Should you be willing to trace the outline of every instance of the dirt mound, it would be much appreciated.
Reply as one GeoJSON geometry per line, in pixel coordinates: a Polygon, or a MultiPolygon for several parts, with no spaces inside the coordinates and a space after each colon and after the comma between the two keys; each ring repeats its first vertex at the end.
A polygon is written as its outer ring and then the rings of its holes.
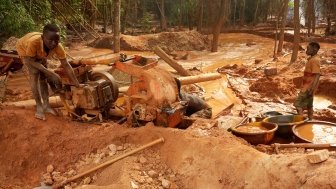
{"type": "Polygon", "coordinates": [[[3,44],[2,48],[1,48],[2,50],[15,51],[16,49],[16,44],[18,40],[19,39],[15,37],[11,37],[7,39],[3,44]]]}
{"type": "Polygon", "coordinates": [[[101,37],[95,40],[88,45],[95,48],[114,49],[112,48],[114,48],[113,43],[114,39],[113,41],[113,36],[105,36],[101,37]]]}
{"type": "MultiPolygon", "coordinates": [[[[286,49],[288,51],[292,51],[294,47],[294,44],[292,43],[284,43],[283,48],[284,49],[286,49]]],[[[299,46],[299,50],[301,51],[305,50],[300,44],[299,46]]]]}
{"type": "Polygon", "coordinates": [[[319,110],[315,112],[314,116],[314,120],[315,119],[323,121],[326,121],[336,123],[336,111],[334,110],[326,109],[322,109],[324,110],[319,110]]]}
{"type": "Polygon", "coordinates": [[[22,188],[32,188],[32,186],[38,184],[42,173],[48,164],[54,164],[58,170],[63,171],[67,167],[75,163],[81,154],[89,153],[105,146],[109,143],[109,137],[119,130],[118,128],[105,128],[92,125],[77,123],[73,123],[58,117],[47,115],[47,121],[41,121],[34,118],[34,110],[23,109],[7,107],[0,107],[0,143],[3,145],[0,145],[0,188],[11,188],[15,187],[22,188]]]}
{"type": "Polygon", "coordinates": [[[283,79],[277,78],[270,78],[264,77],[262,78],[257,80],[251,83],[250,88],[249,86],[250,91],[259,93],[263,96],[269,97],[270,98],[274,98],[279,97],[282,99],[286,99],[295,96],[297,92],[294,83],[292,82],[287,81],[283,79]]]}
{"type": "Polygon", "coordinates": [[[335,97],[336,91],[336,79],[328,77],[321,77],[321,79],[320,79],[317,91],[317,94],[325,95],[326,96],[335,97]]]}
{"type": "MultiPolygon", "coordinates": [[[[154,49],[154,47],[158,46],[162,48],[168,52],[174,51],[189,50],[205,50],[208,46],[208,39],[204,36],[196,31],[188,31],[184,32],[164,32],[157,34],[149,34],[136,36],[122,35],[121,38],[121,49],[130,51],[134,50],[139,51],[150,51],[154,49]]],[[[109,49],[113,48],[113,36],[105,36],[94,41],[89,45],[93,47],[100,48],[109,48],[109,49]]]]}
{"type": "Polygon", "coordinates": [[[126,158],[113,164],[108,167],[77,181],[73,186],[80,184],[91,184],[87,188],[128,188],[134,186],[141,188],[215,188],[256,188],[294,188],[299,186],[305,188],[314,188],[324,186],[331,186],[336,184],[332,176],[336,161],[332,158],[318,165],[310,165],[304,155],[267,155],[259,152],[229,133],[220,130],[216,127],[208,127],[205,121],[186,130],[180,130],[148,126],[137,128],[129,128],[108,124],[108,127],[70,122],[62,118],[48,116],[46,121],[37,120],[33,117],[34,111],[7,107],[0,110],[0,140],[1,144],[0,165],[0,188],[31,188],[38,185],[43,174],[49,169],[54,180],[61,179],[89,169],[101,162],[161,137],[165,139],[164,143],[126,158]],[[54,165],[52,171],[48,165],[54,165]]]}

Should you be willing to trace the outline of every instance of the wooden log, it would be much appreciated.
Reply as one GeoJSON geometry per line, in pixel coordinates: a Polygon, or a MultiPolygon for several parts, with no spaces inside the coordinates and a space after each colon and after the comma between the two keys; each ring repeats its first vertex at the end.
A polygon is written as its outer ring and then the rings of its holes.
{"type": "Polygon", "coordinates": [[[187,70],[182,67],[182,65],[181,65],[176,61],[169,57],[169,55],[164,52],[160,47],[155,47],[154,52],[156,54],[160,57],[173,68],[181,75],[184,76],[191,76],[192,74],[187,70]]]}
{"type": "Polygon", "coordinates": [[[115,62],[116,61],[118,61],[120,57],[119,56],[118,54],[110,53],[106,54],[104,54],[91,57],[85,57],[81,59],[76,59],[71,61],[71,64],[78,65],[84,64],[87,65],[108,65],[115,62]]]}
{"type": "Polygon", "coordinates": [[[221,78],[221,74],[217,73],[205,73],[207,74],[203,74],[192,76],[182,77],[178,78],[181,82],[182,85],[185,85],[190,84],[203,82],[208,81],[219,79],[221,78]]]}
{"type": "Polygon", "coordinates": [[[320,144],[304,143],[288,144],[280,144],[276,143],[271,145],[274,147],[281,148],[305,148],[316,149],[320,149],[331,148],[336,147],[336,144],[320,144]]]}
{"type": "MultiPolygon", "coordinates": [[[[34,99],[30,99],[30,100],[19,101],[15,102],[7,102],[2,104],[4,105],[20,107],[26,107],[24,108],[36,106],[36,103],[34,99]]],[[[51,107],[55,108],[62,107],[63,105],[63,104],[59,96],[52,96],[54,97],[49,97],[49,103],[51,107]]]]}

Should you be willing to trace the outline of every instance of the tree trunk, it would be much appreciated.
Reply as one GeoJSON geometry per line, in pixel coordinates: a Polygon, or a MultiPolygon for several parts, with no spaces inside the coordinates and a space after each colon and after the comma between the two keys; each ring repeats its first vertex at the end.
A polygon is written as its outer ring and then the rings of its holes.
{"type": "Polygon", "coordinates": [[[241,28],[244,24],[245,16],[245,0],[240,0],[240,11],[239,16],[240,22],[240,26],[241,28]]]}
{"type": "Polygon", "coordinates": [[[264,22],[267,22],[268,17],[270,10],[271,5],[271,1],[267,1],[266,8],[267,6],[264,16],[264,22]]]}
{"type": "Polygon", "coordinates": [[[121,33],[125,33],[127,21],[127,18],[129,10],[130,4],[130,0],[126,0],[125,3],[125,12],[124,10],[122,18],[121,21],[122,19],[121,28],[121,33]]]}
{"type": "Polygon", "coordinates": [[[179,15],[179,25],[180,29],[183,28],[183,13],[182,15],[183,5],[182,0],[180,0],[179,3],[180,6],[178,7],[180,8],[179,15]]]}
{"type": "Polygon", "coordinates": [[[312,16],[311,9],[311,4],[312,0],[309,0],[305,3],[307,3],[306,7],[306,11],[307,23],[306,21],[307,25],[307,29],[308,37],[310,37],[311,31],[312,18],[310,17],[312,16]]]}
{"type": "Polygon", "coordinates": [[[107,18],[108,20],[107,15],[107,0],[104,0],[103,4],[104,2],[103,11],[103,33],[107,33],[107,18]]]}
{"type": "Polygon", "coordinates": [[[198,17],[197,27],[197,31],[201,32],[202,31],[203,23],[204,7],[204,0],[198,0],[199,5],[198,3],[199,8],[198,17]]]}
{"type": "Polygon", "coordinates": [[[97,16],[97,12],[94,6],[96,4],[96,0],[89,0],[90,8],[90,15],[88,15],[90,18],[90,24],[92,28],[95,28],[97,16]]]}
{"type": "Polygon", "coordinates": [[[234,0],[234,7],[233,20],[233,26],[235,29],[236,25],[236,12],[237,4],[237,0],[234,0]]]}
{"type": "Polygon", "coordinates": [[[274,46],[273,59],[276,60],[277,58],[277,53],[275,52],[277,52],[276,48],[277,50],[277,46],[278,34],[278,30],[279,16],[278,17],[276,21],[275,34],[274,46]]]}
{"type": "Polygon", "coordinates": [[[256,6],[255,13],[254,11],[253,25],[256,25],[257,19],[257,15],[259,6],[260,0],[258,0],[256,6]]]}
{"type": "Polygon", "coordinates": [[[290,62],[292,63],[296,61],[298,55],[300,39],[300,23],[299,12],[300,0],[294,0],[294,35],[293,48],[293,52],[291,57],[291,61],[290,62]]]}
{"type": "Polygon", "coordinates": [[[165,15],[165,1],[163,0],[161,0],[160,5],[157,1],[157,0],[156,1],[160,14],[160,23],[161,29],[162,31],[166,31],[167,29],[167,23],[165,15]]]}
{"type": "Polygon", "coordinates": [[[218,43],[219,37],[223,23],[224,23],[226,15],[225,7],[226,3],[226,0],[221,0],[219,12],[217,17],[217,21],[214,23],[213,32],[213,38],[211,51],[213,52],[217,52],[218,50],[218,43]]]}
{"type": "Polygon", "coordinates": [[[120,8],[121,0],[114,0],[114,31],[114,52],[116,53],[120,52],[120,8]]]}
{"type": "Polygon", "coordinates": [[[113,27],[114,23],[114,16],[112,15],[114,15],[113,11],[114,7],[113,6],[113,1],[115,0],[110,0],[110,19],[111,29],[113,33],[114,31],[114,25],[113,27]]]}
{"type": "Polygon", "coordinates": [[[279,39],[278,48],[277,52],[280,53],[282,52],[283,45],[284,39],[284,32],[286,24],[288,10],[288,6],[289,0],[283,0],[284,5],[283,12],[281,14],[282,16],[281,25],[279,39]]]}
{"type": "Polygon", "coordinates": [[[312,1],[311,4],[311,25],[312,29],[311,27],[312,31],[311,31],[313,35],[315,32],[316,19],[315,16],[315,2],[314,0],[310,0],[312,1]]]}
{"type": "Polygon", "coordinates": [[[325,30],[325,35],[328,36],[330,35],[331,29],[331,18],[330,14],[328,14],[327,19],[327,26],[325,30]]]}

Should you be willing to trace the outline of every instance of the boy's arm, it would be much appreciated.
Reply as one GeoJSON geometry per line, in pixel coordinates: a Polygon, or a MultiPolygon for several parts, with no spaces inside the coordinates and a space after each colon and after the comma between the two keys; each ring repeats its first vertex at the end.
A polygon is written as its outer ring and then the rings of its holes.
{"type": "Polygon", "coordinates": [[[320,63],[319,59],[315,59],[311,60],[311,66],[312,72],[314,75],[313,81],[309,87],[308,90],[308,95],[312,95],[317,87],[320,76],[321,71],[320,68],[320,63]]]}
{"type": "Polygon", "coordinates": [[[62,65],[62,66],[65,70],[68,76],[72,82],[76,87],[79,87],[80,86],[78,81],[71,66],[68,62],[67,59],[60,59],[60,61],[62,65]]]}
{"type": "Polygon", "coordinates": [[[320,74],[319,73],[315,73],[314,75],[314,79],[312,83],[308,89],[308,95],[312,95],[315,90],[317,87],[318,82],[320,77],[320,74]]]}
{"type": "Polygon", "coordinates": [[[46,75],[50,77],[53,81],[58,83],[62,81],[61,80],[59,76],[53,72],[49,70],[40,63],[35,61],[35,58],[31,57],[24,56],[26,57],[22,57],[22,59],[24,63],[25,64],[38,70],[42,72],[46,75]]]}

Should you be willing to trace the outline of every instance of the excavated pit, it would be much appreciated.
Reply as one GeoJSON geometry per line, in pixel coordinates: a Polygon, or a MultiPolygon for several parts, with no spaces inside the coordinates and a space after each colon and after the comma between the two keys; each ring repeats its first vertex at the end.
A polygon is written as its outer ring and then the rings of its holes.
{"type": "Polygon", "coordinates": [[[113,164],[108,167],[77,181],[78,184],[84,184],[86,179],[90,176],[90,188],[97,188],[96,185],[100,188],[129,188],[132,182],[141,188],[159,188],[163,179],[169,182],[170,186],[181,188],[252,188],[256,186],[260,188],[294,188],[298,187],[311,188],[322,186],[334,186],[336,182],[333,178],[333,168],[336,164],[336,160],[331,158],[317,167],[308,162],[306,156],[301,154],[281,155],[267,155],[256,150],[242,140],[237,138],[229,133],[212,126],[206,122],[196,123],[186,130],[169,129],[151,126],[147,126],[135,129],[117,125],[101,126],[69,122],[63,118],[59,119],[50,116],[46,122],[37,121],[33,117],[34,110],[7,108],[0,111],[1,130],[0,141],[5,145],[1,145],[0,183],[2,188],[30,188],[38,185],[49,164],[53,165],[55,169],[53,175],[67,175],[72,169],[78,173],[115,156],[100,156],[101,160],[97,162],[97,154],[105,153],[106,147],[112,144],[117,146],[117,155],[161,137],[165,138],[165,142],[126,158],[113,164]]]}

